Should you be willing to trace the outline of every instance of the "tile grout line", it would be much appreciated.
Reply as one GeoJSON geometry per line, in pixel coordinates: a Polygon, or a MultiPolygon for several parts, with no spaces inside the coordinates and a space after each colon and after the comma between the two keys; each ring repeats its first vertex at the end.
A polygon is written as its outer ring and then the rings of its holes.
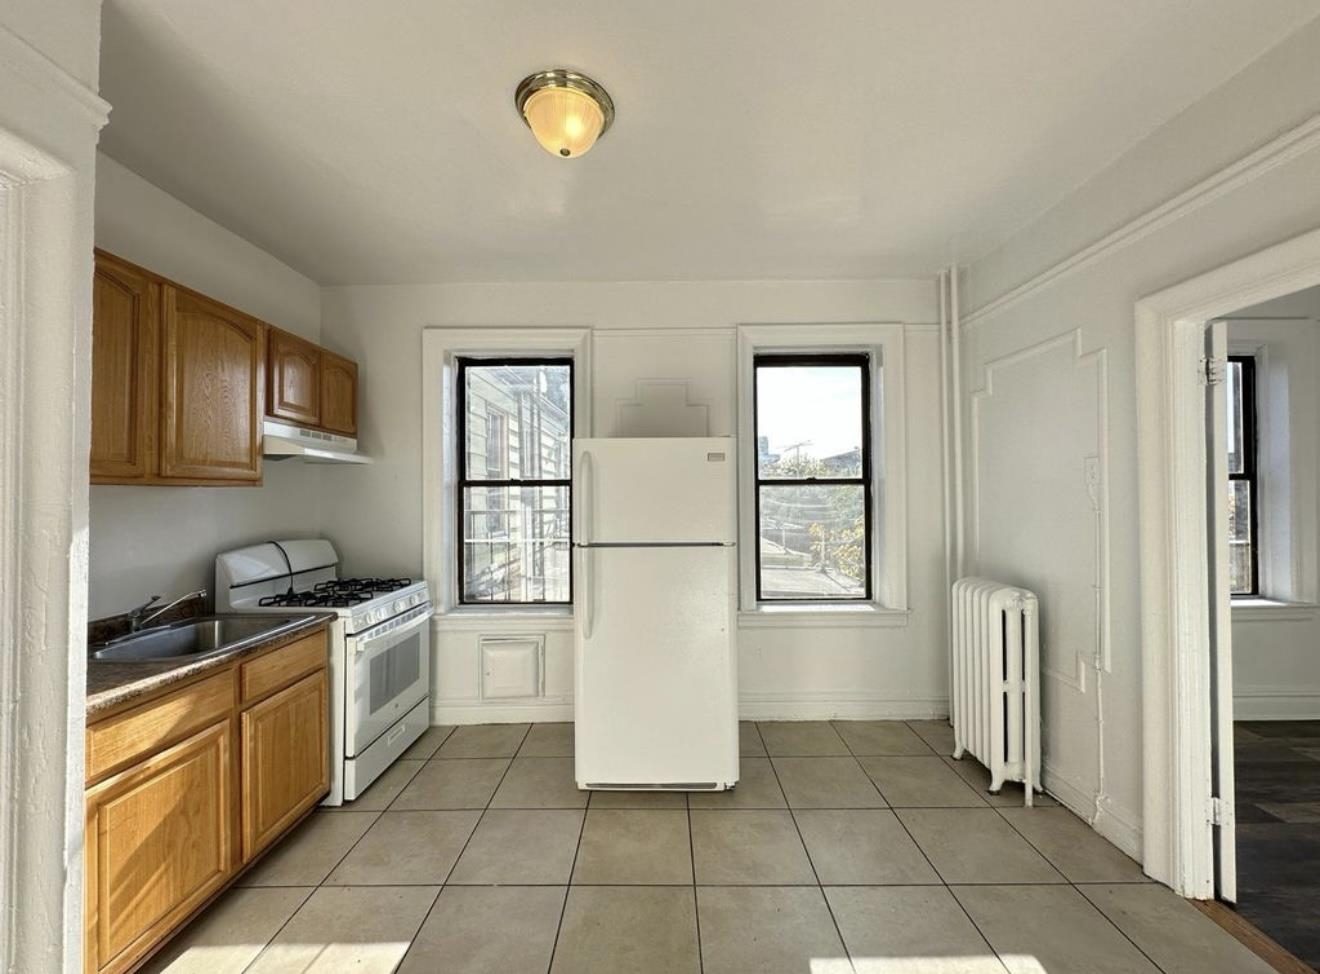
{"type": "Polygon", "coordinates": [[[702,948],[700,916],[695,861],[695,850],[692,829],[692,812],[690,800],[690,793],[685,793],[685,807],[687,824],[690,859],[692,874],[692,885],[694,916],[696,927],[698,970],[699,974],[704,974],[704,958],[702,948]]]}
{"type": "MultiPolygon", "coordinates": [[[[1164,974],[1168,974],[1163,966],[1162,966],[1106,913],[1096,904],[1074,883],[1070,881],[1069,886],[1090,908],[1094,910],[1141,954],[1151,965],[1153,969],[1164,974]]],[[[1093,885],[1111,885],[1109,884],[1089,884],[1093,885]]]]}
{"type": "MultiPolygon", "coordinates": [[[[423,919],[414,933],[405,952],[393,969],[396,972],[403,964],[412,950],[418,935],[432,915],[441,895],[449,884],[449,880],[452,876],[454,870],[480,825],[493,800],[495,794],[499,789],[512,766],[513,762],[526,739],[533,725],[529,723],[528,727],[513,754],[509,759],[505,769],[490,795],[485,806],[480,812],[477,819],[450,867],[444,879],[439,885],[436,896],[423,919]]],[[[452,736],[458,728],[453,727],[440,746],[452,736]]],[[[408,785],[390,802],[391,807],[401,796],[408,785]]],[[[434,753],[438,754],[439,746],[434,753]]]]}
{"type": "MultiPolygon", "coordinates": [[[[1049,884],[1053,885],[1065,885],[1072,890],[1093,910],[1098,914],[1138,951],[1157,971],[1165,972],[1163,968],[1129,935],[1107,914],[1096,905],[1079,887],[1079,883],[1074,881],[1057,866],[1045,852],[1041,849],[1004,814],[1004,809],[1011,806],[991,806],[1001,820],[1061,876],[1065,880],[1064,884],[1049,884]]],[[[1124,885],[1120,883],[1096,883],[1090,885],[1124,885]]],[[[1132,883],[1128,885],[1147,885],[1144,883],[1132,883]]]]}
{"type": "MultiPolygon", "coordinates": [[[[269,947],[278,937],[288,925],[314,895],[323,888],[345,888],[343,887],[326,887],[326,881],[334,872],[356,848],[381,819],[389,808],[399,797],[421,770],[419,767],[408,779],[403,785],[398,793],[387,803],[385,807],[379,810],[372,810],[364,809],[357,812],[359,814],[369,814],[373,811],[375,811],[375,817],[359,837],[355,840],[345,852],[334,864],[320,881],[316,883],[312,890],[295,911],[281,924],[279,928],[272,936],[262,947],[262,948],[249,964],[244,967],[244,972],[251,970],[254,965],[259,961],[269,947]]],[[[332,808],[325,814],[342,814],[342,805],[339,810],[332,808]]],[[[431,911],[434,907],[435,900],[434,899],[427,912],[428,917],[431,911]]],[[[438,899],[439,893],[442,887],[437,888],[436,899],[438,899]]],[[[420,928],[420,924],[416,932],[414,930],[414,939],[420,928]]],[[[412,940],[410,938],[409,949],[411,949],[412,940]]],[[[347,810],[351,814],[356,810],[347,810]]],[[[312,816],[309,816],[308,822],[309,824],[312,816]]],[[[425,760],[418,763],[424,764],[425,760]]],[[[316,811],[320,811],[319,805],[316,811]]],[[[447,740],[449,735],[445,735],[447,740]]],[[[402,963],[402,957],[399,962],[402,963]]]]}
{"type": "MultiPolygon", "coordinates": [[[[1163,968],[1105,913],[1095,904],[1078,888],[1078,884],[1073,881],[1023,832],[1014,825],[1004,813],[1004,809],[1011,806],[997,806],[988,802],[984,803],[1016,834],[1065,881],[1060,884],[959,884],[963,885],[1022,885],[1058,887],[1065,886],[1074,892],[1093,910],[1102,917],[1150,963],[1157,971],[1164,972],[1163,968]]],[[[984,934],[948,884],[945,884],[950,893],[973,925],[992,950],[995,949],[984,934]]],[[[1146,885],[1143,883],[1132,883],[1129,885],[1146,885]]],[[[1103,885],[1126,885],[1120,883],[1103,885]]],[[[903,826],[906,831],[906,823],[903,826]]],[[[1004,962],[1000,957],[1001,964],[1004,962]]],[[[996,956],[999,956],[996,949],[996,956]]]]}
{"type": "Polygon", "coordinates": [[[940,881],[941,886],[963,914],[1006,972],[1008,971],[1008,966],[982,929],[958,897],[951,886],[945,879],[901,817],[895,809],[894,815],[901,828],[921,854],[940,881]]]}
{"type": "MultiPolygon", "coordinates": [[[[448,883],[444,885],[462,889],[508,887],[512,886],[527,887],[564,888],[563,882],[546,881],[488,882],[448,883]]],[[[870,888],[888,888],[901,887],[930,888],[947,885],[942,879],[936,882],[832,882],[829,887],[870,888]]],[[[633,888],[640,887],[687,888],[693,884],[685,882],[579,882],[571,885],[585,887],[633,888]]],[[[1034,887],[1058,889],[1074,885],[1067,882],[983,882],[969,881],[953,884],[959,887],[1034,887]]],[[[732,888],[768,888],[794,886],[807,888],[817,884],[812,881],[803,883],[765,882],[718,882],[697,884],[699,888],[727,887],[732,888]]],[[[328,889],[363,888],[417,888],[438,886],[437,882],[388,882],[384,883],[359,883],[352,886],[329,886],[328,889]]],[[[315,889],[320,887],[280,885],[257,887],[233,887],[236,891],[265,890],[315,889]]],[[[1078,884],[1078,889],[1103,886],[1154,887],[1155,884],[1130,882],[1078,884]]],[[[645,813],[662,811],[675,812],[679,809],[638,809],[620,811],[645,813]]],[[[730,809],[729,812],[756,811],[770,811],[783,812],[788,809],[730,809]]],[[[867,809],[847,809],[842,811],[889,811],[882,808],[867,809]]],[[[579,811],[579,809],[544,809],[552,811],[579,811]]],[[[515,809],[511,811],[542,811],[542,809],[515,809]]],[[[802,809],[813,813],[819,809],[802,809]]]]}
{"type": "MultiPolygon", "coordinates": [[[[797,820],[795,811],[789,802],[773,760],[769,761],[771,768],[784,799],[786,807],[792,821],[804,854],[806,858],[816,881],[816,888],[826,908],[840,945],[843,949],[848,960],[849,968],[855,972],[856,966],[850,949],[846,941],[820,879],[816,866],[803,837],[797,820]]],[[[845,741],[835,728],[829,723],[831,729],[839,739],[859,769],[879,795],[879,789],[875,787],[874,783],[861,767],[845,741]]]]}
{"type": "MultiPolygon", "coordinates": [[[[250,970],[279,935],[318,890],[321,886],[314,886],[309,888],[307,893],[286,919],[263,945],[254,957],[243,968],[241,974],[250,970]]],[[[259,887],[235,887],[232,889],[255,889],[259,887]]],[[[186,926],[191,926],[199,917],[195,917],[186,926]]],[[[289,887],[266,887],[270,888],[291,888],[289,887]]],[[[153,957],[160,956],[154,953],[153,957]]],[[[305,887],[293,887],[297,888],[307,888],[305,887]]]]}
{"type": "Polygon", "coordinates": [[[567,908],[567,901],[572,891],[573,885],[573,877],[576,867],[577,859],[579,855],[590,803],[590,795],[587,804],[582,807],[582,820],[572,862],[565,886],[564,899],[561,905],[561,914],[557,925],[547,968],[547,974],[553,969],[554,960],[562,930],[567,908]]]}
{"type": "MultiPolygon", "coordinates": [[[[958,908],[964,915],[990,951],[994,954],[1004,971],[1008,971],[1007,965],[998,951],[948,883],[902,819],[894,810],[895,819],[913,844],[919,851],[939,880],[939,888],[945,890],[958,908]]],[[[968,884],[972,885],[1005,885],[1003,884],[968,884]]]]}

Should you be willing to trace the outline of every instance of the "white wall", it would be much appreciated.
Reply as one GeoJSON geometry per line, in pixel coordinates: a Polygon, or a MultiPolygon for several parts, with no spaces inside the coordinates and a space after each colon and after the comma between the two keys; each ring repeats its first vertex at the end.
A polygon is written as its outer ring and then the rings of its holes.
{"type": "Polygon", "coordinates": [[[96,95],[100,4],[95,0],[12,0],[0,5],[0,440],[0,797],[0,970],[80,973],[82,936],[83,766],[88,498],[86,460],[90,440],[91,292],[95,145],[109,107],[96,95]]]}
{"type": "MultiPolygon", "coordinates": [[[[927,281],[753,283],[493,284],[329,288],[324,293],[323,342],[359,361],[363,410],[360,444],[376,463],[343,471],[336,487],[323,492],[323,518],[353,571],[420,573],[422,565],[422,329],[428,326],[550,326],[594,328],[591,389],[596,436],[614,433],[618,402],[636,399],[639,380],[685,380],[690,400],[707,403],[712,435],[736,432],[735,325],[742,323],[905,322],[907,328],[908,552],[910,618],[893,629],[850,624],[822,627],[744,625],[740,630],[741,692],[744,714],[789,717],[931,715],[948,712],[945,668],[938,353],[934,283],[927,281]],[[382,516],[357,518],[365,508],[382,516]]],[[[437,717],[452,720],[564,718],[571,714],[571,634],[565,625],[485,622],[438,622],[436,631],[437,717]],[[546,634],[546,699],[525,709],[493,708],[478,701],[476,643],[481,633],[530,629],[546,634]]]]}
{"type": "Polygon", "coordinates": [[[1145,295],[1320,224],[1320,75],[1313,60],[1320,34],[1317,20],[1163,128],[996,251],[973,263],[966,275],[966,438],[984,458],[1003,454],[1021,465],[968,464],[969,568],[999,574],[1041,589],[1047,676],[1044,692],[1046,785],[1127,850],[1138,852],[1141,812],[1141,669],[1134,362],[1134,304],[1145,295]],[[1220,171],[1277,138],[1254,165],[1220,171]],[[976,525],[1004,528],[976,535],[976,525]],[[1016,390],[1025,384],[1035,389],[1029,397],[1016,390]],[[1086,543],[1088,528],[1100,532],[1086,543]]]}
{"type": "MultiPolygon", "coordinates": [[[[89,611],[93,619],[122,612],[154,595],[170,595],[213,586],[213,560],[217,551],[269,538],[315,536],[319,527],[317,498],[322,469],[294,460],[264,463],[264,484],[259,487],[180,487],[92,486],[91,497],[89,611]]],[[[318,341],[320,333],[321,291],[318,284],[210,220],[107,157],[99,155],[96,186],[96,245],[288,330],[318,341]]]]}
{"type": "Polygon", "coordinates": [[[93,92],[98,88],[101,28],[100,20],[101,0],[6,0],[0,25],[47,58],[71,79],[93,92]]]}
{"type": "Polygon", "coordinates": [[[1317,489],[1320,459],[1320,288],[1313,288],[1226,316],[1230,352],[1256,355],[1259,445],[1258,449],[1261,595],[1284,604],[1234,602],[1232,613],[1235,716],[1240,719],[1320,719],[1320,609],[1316,609],[1320,544],[1320,493],[1317,489]]]}

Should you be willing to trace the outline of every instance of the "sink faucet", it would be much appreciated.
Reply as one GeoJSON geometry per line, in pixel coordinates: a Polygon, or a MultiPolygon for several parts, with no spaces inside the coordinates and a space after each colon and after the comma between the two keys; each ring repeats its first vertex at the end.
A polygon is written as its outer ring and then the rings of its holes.
{"type": "Polygon", "coordinates": [[[127,612],[129,622],[130,632],[135,633],[139,631],[152,621],[170,609],[189,599],[208,596],[207,590],[203,589],[182,596],[148,614],[148,610],[161,599],[160,595],[153,596],[144,604],[127,612]]]}

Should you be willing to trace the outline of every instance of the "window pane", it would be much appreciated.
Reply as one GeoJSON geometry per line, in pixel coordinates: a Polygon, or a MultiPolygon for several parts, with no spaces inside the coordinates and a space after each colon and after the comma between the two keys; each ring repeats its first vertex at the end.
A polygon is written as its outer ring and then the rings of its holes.
{"type": "Polygon", "coordinates": [[[570,457],[570,366],[566,364],[491,364],[469,363],[464,370],[465,400],[466,477],[471,480],[536,479],[569,479],[570,457]]]}
{"type": "Polygon", "coordinates": [[[463,548],[463,602],[567,602],[570,598],[570,531],[569,490],[565,487],[471,487],[464,489],[463,548]]]}
{"type": "Polygon", "coordinates": [[[1228,458],[1228,470],[1232,475],[1245,472],[1243,381],[1242,363],[1229,361],[1227,370],[1225,386],[1228,399],[1227,420],[1228,458]]]}
{"type": "Polygon", "coordinates": [[[771,366],[757,364],[756,415],[759,475],[763,478],[853,478],[862,476],[863,410],[862,365],[811,365],[771,366]]]}
{"type": "Polygon", "coordinates": [[[859,485],[812,485],[796,486],[764,486],[760,488],[760,596],[765,599],[804,598],[865,598],[866,542],[864,488],[859,485]]]}
{"type": "Polygon", "coordinates": [[[1251,533],[1251,505],[1253,501],[1250,481],[1240,480],[1231,482],[1229,518],[1229,581],[1231,594],[1248,594],[1256,592],[1256,582],[1252,570],[1254,540],[1251,533]]]}

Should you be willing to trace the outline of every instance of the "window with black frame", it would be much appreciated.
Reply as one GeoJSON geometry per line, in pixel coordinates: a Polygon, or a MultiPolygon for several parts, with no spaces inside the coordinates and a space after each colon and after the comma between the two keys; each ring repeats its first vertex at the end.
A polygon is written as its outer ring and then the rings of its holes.
{"type": "Polygon", "coordinates": [[[1258,459],[1255,358],[1250,356],[1229,356],[1225,386],[1228,402],[1227,438],[1229,482],[1229,582],[1231,595],[1241,597],[1259,595],[1259,556],[1258,533],[1259,511],[1258,459]]]}
{"type": "Polygon", "coordinates": [[[870,359],[866,354],[830,354],[808,355],[765,354],[754,356],[754,420],[756,440],[757,599],[765,602],[867,600],[872,597],[871,546],[873,458],[870,424],[870,359]]]}
{"type": "Polygon", "coordinates": [[[471,358],[457,361],[458,517],[457,573],[460,604],[567,604],[572,601],[571,556],[571,441],[573,432],[572,361],[564,358],[471,358]]]}

